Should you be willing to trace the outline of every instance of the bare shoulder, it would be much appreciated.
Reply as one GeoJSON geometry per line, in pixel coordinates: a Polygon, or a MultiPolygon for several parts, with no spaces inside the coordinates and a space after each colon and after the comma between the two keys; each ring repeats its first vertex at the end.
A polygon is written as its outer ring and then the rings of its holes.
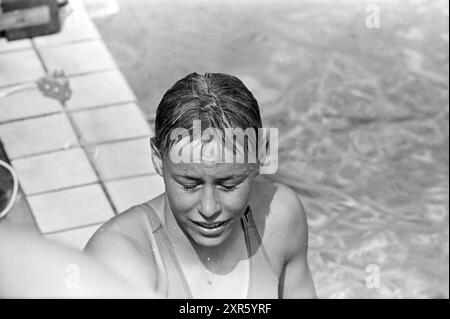
{"type": "Polygon", "coordinates": [[[142,210],[139,206],[135,206],[122,213],[112,218],[100,227],[90,239],[85,248],[87,252],[95,250],[100,246],[108,245],[105,247],[99,247],[102,248],[109,248],[118,242],[116,241],[126,242],[137,247],[142,245],[143,233],[142,223],[144,219],[144,214],[142,210]]]}
{"type": "Polygon", "coordinates": [[[156,282],[155,271],[155,262],[146,226],[145,212],[139,206],[135,206],[124,212],[114,217],[99,228],[86,245],[84,252],[102,262],[114,272],[130,283],[141,288],[153,288],[156,282]]]}
{"type": "Polygon", "coordinates": [[[301,250],[306,251],[308,239],[308,230],[306,216],[304,208],[298,193],[287,185],[265,179],[260,179],[255,184],[255,188],[259,198],[256,205],[258,212],[255,212],[255,219],[259,219],[257,223],[259,231],[263,230],[264,236],[263,242],[265,246],[270,246],[274,251],[278,251],[282,256],[278,256],[286,261],[298,255],[301,250]]]}

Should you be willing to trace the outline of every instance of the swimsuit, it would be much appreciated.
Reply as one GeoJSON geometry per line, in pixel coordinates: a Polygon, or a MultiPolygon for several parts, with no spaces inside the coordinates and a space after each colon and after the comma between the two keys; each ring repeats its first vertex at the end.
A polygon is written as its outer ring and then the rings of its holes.
{"type": "MultiPolygon", "coordinates": [[[[153,208],[147,202],[138,206],[144,210],[150,224],[151,232],[150,236],[152,247],[158,270],[158,285],[157,290],[162,292],[169,298],[190,299],[194,298],[191,291],[166,230],[153,208]]],[[[277,274],[273,269],[258,232],[249,206],[241,219],[241,225],[244,232],[246,245],[249,261],[249,283],[247,293],[247,298],[252,299],[273,299],[279,297],[278,286],[279,281],[277,274]]]]}

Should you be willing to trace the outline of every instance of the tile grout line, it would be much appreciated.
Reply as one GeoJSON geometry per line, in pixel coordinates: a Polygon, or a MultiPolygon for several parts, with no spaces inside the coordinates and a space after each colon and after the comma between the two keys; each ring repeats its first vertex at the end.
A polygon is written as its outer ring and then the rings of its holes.
{"type": "Polygon", "coordinates": [[[91,223],[89,224],[76,226],[53,231],[42,233],[42,235],[52,235],[57,234],[64,233],[68,231],[76,230],[84,228],[86,228],[94,226],[100,226],[104,224],[106,222],[94,222],[96,223],[91,223]]]}
{"type": "Polygon", "coordinates": [[[34,153],[15,157],[9,159],[12,161],[18,161],[30,158],[47,155],[48,154],[52,154],[69,150],[73,150],[79,148],[86,152],[85,148],[90,148],[97,147],[119,143],[123,143],[150,138],[150,135],[144,135],[114,140],[98,142],[99,143],[81,143],[82,139],[78,139],[78,136],[74,129],[74,132],[77,138],[77,144],[74,144],[67,147],[61,147],[61,148],[44,151],[34,153]],[[83,149],[83,144],[85,147],[83,149]]]}
{"type": "MultiPolygon", "coordinates": [[[[114,215],[117,215],[118,213],[117,209],[114,204],[110,195],[107,190],[103,180],[102,179],[100,173],[97,168],[95,164],[95,162],[90,153],[87,149],[87,146],[82,143],[81,133],[80,132],[74,120],[70,114],[64,111],[67,115],[69,121],[72,126],[81,148],[82,149],[91,165],[94,172],[98,180],[99,184],[112,208],[114,215]]],[[[66,109],[64,103],[62,103],[63,107],[64,110],[66,109]]]]}
{"type": "Polygon", "coordinates": [[[33,48],[33,43],[34,45],[35,43],[37,48],[51,48],[68,45],[81,43],[84,42],[89,42],[97,40],[102,40],[101,36],[100,35],[96,37],[79,39],[68,41],[67,42],[42,44],[36,44],[33,39],[26,38],[30,40],[30,46],[21,47],[21,48],[12,49],[4,50],[0,50],[0,57],[2,54],[15,53],[13,52],[24,51],[29,50],[33,48]]]}
{"type": "MultiPolygon", "coordinates": [[[[49,190],[32,193],[26,193],[24,192],[25,195],[29,197],[33,197],[43,195],[56,193],[58,192],[70,190],[94,185],[99,184],[99,180],[94,182],[83,183],[79,184],[70,186],[62,187],[55,189],[49,189],[49,190]]],[[[126,176],[113,178],[104,180],[105,183],[116,182],[125,181],[130,179],[148,177],[157,175],[156,171],[155,173],[151,173],[137,174],[126,176]]]]}
{"type": "Polygon", "coordinates": [[[6,50],[4,51],[0,50],[0,57],[4,54],[15,53],[20,51],[24,51],[32,49],[32,48],[31,44],[29,47],[20,48],[16,49],[12,49],[6,50]]]}
{"type": "MultiPolygon", "coordinates": [[[[66,75],[70,80],[70,78],[81,77],[98,74],[114,71],[119,71],[121,74],[120,70],[116,67],[110,68],[112,67],[108,68],[100,69],[96,70],[88,71],[77,73],[66,74],[66,75]]],[[[5,89],[11,88],[15,86],[28,83],[34,81],[19,81],[21,82],[17,82],[4,85],[0,85],[0,90],[5,89]]],[[[28,50],[37,50],[37,48],[32,47],[27,49],[28,50]]],[[[39,52],[38,56],[41,60],[41,56],[39,52]]]]}
{"type": "Polygon", "coordinates": [[[41,114],[36,115],[32,115],[20,118],[7,120],[5,121],[0,121],[0,126],[3,125],[13,123],[23,122],[23,121],[36,119],[43,118],[48,116],[52,116],[56,115],[61,114],[64,112],[62,111],[52,111],[52,112],[41,114]]]}
{"type": "MultiPolygon", "coordinates": [[[[93,42],[99,40],[103,42],[101,37],[99,34],[99,36],[88,38],[84,38],[72,40],[65,41],[60,43],[56,42],[50,43],[52,42],[46,43],[36,44],[37,48],[40,49],[52,48],[81,43],[86,42],[93,42]]],[[[61,32],[65,32],[62,29],[61,32]]]]}
{"type": "Polygon", "coordinates": [[[74,185],[62,187],[55,189],[50,189],[48,190],[31,193],[26,194],[27,196],[32,198],[38,196],[52,194],[60,192],[65,191],[91,186],[98,184],[99,184],[99,181],[93,181],[95,182],[82,183],[74,185]]]}
{"type": "MultiPolygon", "coordinates": [[[[118,215],[117,209],[115,206],[109,193],[108,193],[103,181],[102,180],[99,172],[92,158],[86,148],[81,141],[82,141],[80,132],[73,119],[71,115],[67,111],[65,103],[61,102],[60,103],[62,106],[63,111],[67,117],[69,122],[70,123],[75,134],[81,147],[89,162],[98,180],[99,184],[105,195],[113,211],[114,215],[118,215]]],[[[37,47],[33,40],[32,42],[33,48],[38,56],[41,63],[45,71],[48,72],[48,70],[42,57],[37,47]]]]}
{"type": "MultiPolygon", "coordinates": [[[[156,175],[156,172],[136,174],[132,175],[107,179],[104,180],[95,164],[95,159],[89,149],[98,146],[142,139],[149,138],[154,135],[154,131],[150,122],[146,117],[142,109],[139,105],[139,101],[130,87],[133,94],[133,98],[119,102],[75,108],[70,108],[63,102],[58,102],[62,110],[56,110],[43,114],[27,116],[20,118],[7,120],[0,123],[0,125],[19,122],[32,119],[36,119],[65,114],[77,139],[77,142],[68,147],[24,156],[13,159],[8,159],[11,161],[78,148],[82,149],[97,179],[95,182],[81,184],[30,194],[26,194],[22,187],[23,199],[30,210],[32,219],[38,231],[43,235],[48,235],[55,234],[96,225],[100,225],[105,222],[97,222],[44,233],[38,225],[35,214],[27,199],[40,195],[55,193],[61,191],[92,185],[99,185],[109,203],[114,215],[118,215],[119,213],[106,187],[106,183],[156,175]],[[75,114],[81,112],[87,112],[93,110],[98,110],[109,107],[114,107],[133,103],[137,106],[142,118],[147,124],[150,130],[150,135],[137,136],[102,142],[89,144],[84,142],[81,132],[74,119],[75,114]]],[[[34,39],[30,39],[30,46],[24,48],[0,52],[0,55],[5,54],[29,50],[35,53],[45,73],[50,72],[40,50],[42,49],[58,47],[75,44],[90,43],[97,41],[109,51],[101,36],[95,38],[71,41],[66,43],[43,45],[39,45],[34,39]]],[[[69,79],[110,72],[118,72],[123,77],[123,75],[112,57],[115,67],[109,67],[102,69],[84,72],[75,72],[67,76],[69,79]]],[[[0,90],[10,88],[22,83],[28,83],[24,82],[9,84],[4,86],[0,86],[0,90]]],[[[128,81],[124,78],[126,86],[129,86],[128,81]]]]}
{"type": "Polygon", "coordinates": [[[41,54],[38,50],[36,45],[33,39],[31,39],[31,43],[33,51],[35,52],[40,62],[42,67],[43,67],[45,73],[48,73],[48,69],[45,63],[41,54]]]}
{"type": "MultiPolygon", "coordinates": [[[[91,106],[76,108],[66,108],[68,113],[78,113],[87,112],[91,110],[100,110],[119,106],[123,106],[134,103],[139,107],[137,100],[131,100],[127,101],[113,103],[97,105],[95,106],[91,106]]],[[[37,119],[55,115],[65,113],[62,109],[61,111],[54,111],[46,113],[35,115],[31,115],[19,118],[2,121],[0,119],[0,125],[12,123],[20,122],[32,119],[37,119]]]]}

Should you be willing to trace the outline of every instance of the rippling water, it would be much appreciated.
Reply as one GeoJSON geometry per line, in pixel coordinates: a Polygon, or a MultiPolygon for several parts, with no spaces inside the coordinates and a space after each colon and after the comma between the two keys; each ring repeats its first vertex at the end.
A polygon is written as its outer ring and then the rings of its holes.
{"type": "Polygon", "coordinates": [[[293,186],[301,195],[307,210],[310,233],[309,259],[319,296],[323,298],[449,297],[449,192],[448,1],[402,1],[380,4],[380,29],[365,28],[366,5],[363,1],[316,2],[176,1],[121,0],[119,14],[96,21],[102,34],[136,93],[150,121],[153,117],[156,107],[165,90],[178,79],[191,72],[220,72],[234,74],[243,80],[259,101],[265,126],[280,128],[280,170],[273,178],[293,186]],[[374,277],[379,272],[379,288],[373,288],[374,277]]]}

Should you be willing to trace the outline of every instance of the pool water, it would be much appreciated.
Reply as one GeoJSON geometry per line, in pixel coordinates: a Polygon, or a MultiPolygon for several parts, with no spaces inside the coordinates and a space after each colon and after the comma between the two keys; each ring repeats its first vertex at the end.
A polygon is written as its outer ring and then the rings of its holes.
{"type": "Polygon", "coordinates": [[[272,1],[175,1],[121,0],[118,14],[95,20],[106,42],[137,95],[149,121],[153,120],[156,108],[164,92],[178,79],[191,72],[222,72],[236,75],[243,80],[259,101],[265,127],[277,127],[280,131],[280,168],[271,178],[287,183],[298,191],[307,210],[310,237],[309,260],[319,298],[394,298],[449,297],[449,103],[448,1],[417,1],[379,2],[380,28],[366,28],[367,2],[359,1],[272,1]]]}

